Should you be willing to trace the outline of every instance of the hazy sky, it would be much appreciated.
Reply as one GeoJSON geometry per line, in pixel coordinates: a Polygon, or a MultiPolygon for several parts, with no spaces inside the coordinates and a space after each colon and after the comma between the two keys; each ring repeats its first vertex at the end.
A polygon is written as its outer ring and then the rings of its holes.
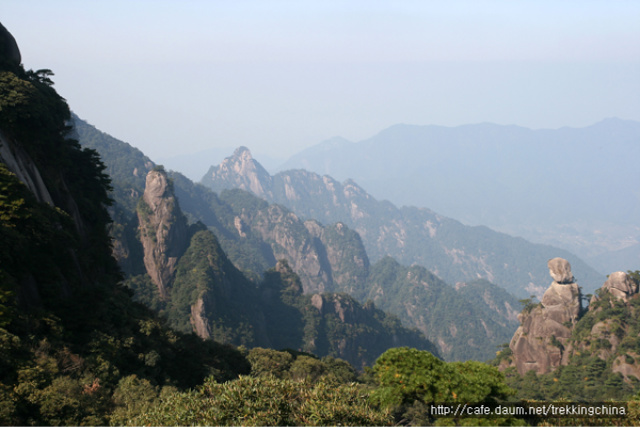
{"type": "Polygon", "coordinates": [[[3,0],[0,6],[0,20],[17,39],[25,68],[52,68],[57,89],[78,115],[102,130],[143,150],[153,159],[219,147],[249,146],[255,153],[283,157],[336,135],[358,142],[395,123],[447,125],[489,122],[539,128],[588,125],[610,116],[640,121],[640,1],[557,1],[424,1],[266,1],[139,1],[3,0]]]}

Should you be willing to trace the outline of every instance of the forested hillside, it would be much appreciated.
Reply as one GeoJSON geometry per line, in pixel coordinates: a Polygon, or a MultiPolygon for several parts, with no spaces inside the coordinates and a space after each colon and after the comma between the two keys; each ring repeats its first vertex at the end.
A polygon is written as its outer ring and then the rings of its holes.
{"type": "Polygon", "coordinates": [[[367,272],[368,259],[357,234],[350,235],[333,227],[323,227],[318,223],[302,221],[282,207],[267,203],[244,191],[226,192],[219,196],[177,174],[167,174],[162,167],[155,166],[139,151],[98,131],[75,117],[81,138],[100,152],[114,175],[113,182],[115,198],[113,231],[116,257],[127,275],[125,284],[135,291],[136,299],[167,317],[171,326],[185,333],[195,331],[200,337],[237,345],[300,349],[321,356],[341,357],[359,368],[372,364],[379,355],[392,346],[408,345],[438,353],[437,347],[419,333],[403,327],[399,320],[375,308],[373,304],[362,304],[346,294],[335,295],[330,292],[346,292],[349,287],[363,287],[367,272]],[[287,276],[295,277],[296,286],[291,287],[276,279],[280,273],[264,273],[275,268],[279,259],[287,260],[278,269],[287,276]],[[345,262],[342,256],[345,251],[353,253],[361,263],[345,262]],[[152,168],[143,179],[137,175],[142,166],[152,168]]]}
{"type": "Polygon", "coordinates": [[[237,350],[211,341],[205,342],[191,334],[185,335],[171,330],[151,311],[131,299],[132,292],[120,284],[121,274],[113,257],[108,233],[109,179],[96,151],[81,148],[75,140],[68,138],[70,113],[67,105],[52,87],[51,71],[24,71],[13,37],[0,25],[0,134],[1,138],[0,189],[0,356],[0,421],[6,425],[108,424],[110,415],[127,405],[118,397],[132,391],[132,384],[143,383],[157,388],[186,389],[200,383],[211,374],[223,381],[250,372],[250,365],[237,350]]]}
{"type": "MultiPolygon", "coordinates": [[[[405,325],[419,329],[426,337],[438,345],[440,354],[448,360],[484,360],[493,357],[496,347],[511,336],[517,325],[514,313],[520,308],[516,298],[485,281],[466,288],[462,283],[455,289],[425,270],[424,275],[411,277],[411,270],[399,266],[386,270],[397,263],[380,262],[371,267],[368,255],[358,234],[340,222],[325,226],[314,220],[303,220],[282,206],[268,203],[245,191],[239,190],[226,190],[217,194],[175,172],[168,172],[168,176],[181,209],[191,223],[201,222],[213,231],[222,249],[236,267],[253,280],[259,282],[264,271],[275,266],[278,259],[284,258],[299,276],[305,293],[340,292],[349,294],[362,304],[370,300],[401,319],[405,325]],[[466,292],[470,288],[478,288],[481,294],[492,294],[490,299],[466,292]],[[402,299],[413,294],[413,303],[402,299]],[[389,282],[386,273],[394,276],[389,282]],[[436,313],[445,313],[444,318],[436,313]]],[[[84,138],[101,153],[107,165],[120,162],[123,153],[129,153],[132,149],[128,144],[111,138],[76,117],[79,128],[84,129],[84,138]],[[120,152],[113,147],[123,147],[120,152]]],[[[127,233],[117,235],[116,245],[122,266],[130,266],[133,259],[139,259],[143,249],[133,235],[138,223],[136,215],[129,211],[129,224],[116,225],[115,231],[131,230],[127,233]]],[[[114,183],[127,182],[128,176],[135,176],[136,166],[144,164],[147,159],[141,152],[132,152],[136,160],[129,159],[129,168],[109,167],[118,173],[114,178],[114,183]]],[[[132,284],[140,294],[151,295],[140,287],[146,272],[141,265],[132,270],[132,284]]],[[[139,187],[115,194],[131,194],[136,197],[144,192],[144,180],[137,178],[139,187]]],[[[148,296],[144,300],[152,307],[161,307],[148,296]]],[[[122,206],[132,205],[132,201],[125,201],[122,206]]],[[[145,289],[154,290],[149,284],[145,289]]]]}

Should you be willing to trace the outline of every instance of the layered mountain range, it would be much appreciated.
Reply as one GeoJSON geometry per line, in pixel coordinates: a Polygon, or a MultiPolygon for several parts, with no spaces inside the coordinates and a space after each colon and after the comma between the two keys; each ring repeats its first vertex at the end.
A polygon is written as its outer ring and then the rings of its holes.
{"type": "Polygon", "coordinates": [[[640,157],[640,122],[610,118],[587,127],[534,130],[522,127],[484,123],[452,127],[399,124],[383,130],[370,138],[357,142],[334,138],[302,151],[282,165],[279,170],[303,169],[340,180],[353,179],[377,198],[389,200],[398,205],[428,206],[437,212],[473,225],[484,225],[540,243],[549,244],[570,250],[589,262],[596,261],[604,274],[617,269],[632,269],[640,260],[640,229],[636,220],[640,215],[640,201],[635,187],[640,178],[638,168],[627,165],[624,159],[640,157]],[[606,254],[623,250],[613,258],[606,254]],[[617,206],[604,210],[603,206],[617,206]]]}
{"type": "MultiPolygon", "coordinates": [[[[173,328],[184,333],[194,332],[202,338],[249,347],[289,348],[342,358],[359,367],[372,364],[381,353],[392,346],[403,345],[426,349],[437,354],[439,350],[419,332],[403,327],[399,320],[379,310],[372,304],[362,305],[347,294],[326,293],[322,282],[305,276],[306,289],[285,259],[291,259],[302,273],[320,264],[307,265],[305,255],[318,254],[297,239],[288,227],[289,223],[277,212],[260,220],[267,221],[267,226],[278,230],[265,231],[282,250],[265,254],[269,260],[284,259],[272,266],[250,256],[240,256],[253,266],[256,262],[263,274],[250,274],[251,280],[231,262],[215,235],[200,221],[188,223],[174,190],[174,182],[161,167],[154,167],[146,176],[144,189],[133,213],[122,206],[124,222],[114,224],[121,229],[117,246],[122,250],[114,252],[123,268],[132,268],[125,283],[135,291],[137,299],[165,316],[173,328]]],[[[234,216],[232,229],[241,237],[251,232],[247,227],[244,232],[234,216]]],[[[220,201],[222,209],[231,209],[226,203],[220,201]]],[[[230,231],[220,227],[221,236],[230,231]]],[[[185,196],[186,206],[191,201],[185,196]]]]}
{"type": "MultiPolygon", "coordinates": [[[[468,280],[454,288],[421,266],[406,267],[391,258],[385,257],[372,264],[359,234],[341,221],[326,225],[313,219],[304,219],[280,204],[271,204],[251,193],[237,188],[216,193],[201,185],[194,183],[178,173],[166,173],[173,193],[165,195],[166,205],[175,205],[174,196],[189,224],[201,223],[214,233],[225,256],[252,281],[261,282],[264,271],[274,267],[283,258],[299,278],[303,294],[344,293],[365,305],[369,301],[400,318],[406,326],[418,328],[426,337],[438,345],[440,354],[447,359],[487,359],[495,353],[496,346],[508,340],[517,326],[515,317],[520,306],[516,298],[488,281],[468,280]]],[[[114,231],[120,264],[132,278],[130,283],[150,306],[160,310],[168,310],[167,306],[159,303],[149,278],[155,276],[152,269],[142,266],[141,260],[149,250],[144,248],[135,236],[141,224],[148,223],[138,201],[148,199],[145,188],[158,179],[146,180],[141,171],[150,169],[151,178],[155,166],[147,157],[127,144],[102,133],[75,116],[74,124],[81,143],[100,152],[112,176],[116,203],[113,210],[117,222],[114,231]],[[124,158],[127,166],[122,168],[124,158]]],[[[170,230],[162,230],[159,235],[155,232],[149,233],[148,241],[155,239],[160,247],[171,234],[170,230]]],[[[167,221],[182,229],[177,216],[167,221]]],[[[169,265],[170,261],[160,260],[157,265],[169,265]]],[[[152,192],[164,194],[167,187],[152,192]]],[[[180,269],[178,259],[176,281],[180,269]]],[[[350,360],[345,354],[337,354],[350,360]]],[[[143,241],[145,233],[140,231],[143,241]]]]}
{"type": "Polygon", "coordinates": [[[519,296],[537,294],[541,297],[547,272],[544,266],[548,259],[561,256],[570,260],[580,272],[580,283],[588,291],[595,289],[604,277],[569,252],[549,246],[533,244],[481,226],[470,227],[425,208],[407,207],[398,208],[387,201],[378,201],[352,180],[341,183],[330,177],[303,170],[288,170],[272,176],[252,157],[248,148],[241,147],[219,165],[211,167],[201,182],[216,191],[232,188],[241,188],[271,202],[285,205],[301,217],[314,218],[325,223],[341,221],[358,232],[371,259],[375,261],[389,254],[405,265],[419,264],[424,266],[448,283],[466,282],[478,279],[488,280],[519,296]]]}

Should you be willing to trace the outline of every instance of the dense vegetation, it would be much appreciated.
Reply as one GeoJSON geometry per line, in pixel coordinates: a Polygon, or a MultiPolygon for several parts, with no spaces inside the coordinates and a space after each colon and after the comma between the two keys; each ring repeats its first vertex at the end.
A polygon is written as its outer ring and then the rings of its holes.
{"type": "Polygon", "coordinates": [[[95,151],[81,148],[77,142],[68,138],[69,108],[53,88],[49,71],[25,71],[18,64],[5,62],[0,74],[0,127],[5,143],[24,160],[36,166],[55,206],[40,202],[4,164],[0,165],[0,393],[0,421],[4,424],[108,424],[110,413],[120,406],[118,397],[129,378],[139,378],[156,387],[190,388],[212,376],[222,382],[250,371],[250,366],[240,353],[230,347],[172,331],[147,308],[131,301],[131,291],[118,284],[121,274],[111,254],[110,238],[108,232],[109,180],[95,151]]]}
{"type": "Polygon", "coordinates": [[[488,360],[495,351],[495,342],[505,341],[511,338],[516,321],[506,319],[508,313],[499,313],[489,305],[499,308],[500,302],[507,301],[514,305],[513,297],[504,291],[485,281],[466,284],[457,291],[421,266],[404,267],[390,257],[386,257],[374,264],[370,271],[368,293],[362,298],[369,298],[383,309],[393,313],[404,313],[401,318],[407,324],[416,325],[419,329],[427,332],[428,338],[440,344],[441,351],[448,360],[461,360],[478,359],[482,356],[488,360]],[[487,336],[486,327],[493,332],[490,340],[487,336]],[[501,292],[506,295],[495,296],[501,292]]]}

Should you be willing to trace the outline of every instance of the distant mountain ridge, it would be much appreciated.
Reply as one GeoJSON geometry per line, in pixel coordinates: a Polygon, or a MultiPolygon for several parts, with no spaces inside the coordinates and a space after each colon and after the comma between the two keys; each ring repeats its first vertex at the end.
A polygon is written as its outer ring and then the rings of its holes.
{"type": "MultiPolygon", "coordinates": [[[[340,180],[353,179],[376,198],[389,200],[398,205],[425,206],[445,216],[455,218],[467,224],[481,224],[535,241],[565,248],[585,258],[625,248],[640,242],[640,202],[636,187],[640,179],[640,170],[624,160],[640,157],[640,122],[610,118],[587,127],[534,130],[516,126],[505,126],[486,123],[454,127],[409,125],[405,124],[394,125],[361,142],[322,143],[299,152],[279,167],[279,171],[303,169],[340,180]],[[603,210],[603,206],[617,207],[603,210]]],[[[602,268],[603,272],[635,267],[620,265],[602,268]]]]}
{"type": "Polygon", "coordinates": [[[397,208],[389,202],[376,200],[351,179],[341,183],[326,175],[322,176],[300,169],[281,172],[271,177],[245,146],[240,148],[218,166],[212,166],[201,182],[215,191],[231,188],[241,188],[269,201],[287,206],[299,215],[328,223],[341,221],[358,232],[371,259],[376,261],[389,254],[405,265],[417,264],[422,265],[447,282],[452,283],[485,279],[500,286],[517,295],[524,296],[543,291],[547,273],[544,267],[547,260],[556,256],[567,258],[576,266],[581,284],[588,290],[594,290],[605,278],[573,255],[561,249],[535,244],[481,227],[469,227],[424,208],[407,207],[397,208]]]}

